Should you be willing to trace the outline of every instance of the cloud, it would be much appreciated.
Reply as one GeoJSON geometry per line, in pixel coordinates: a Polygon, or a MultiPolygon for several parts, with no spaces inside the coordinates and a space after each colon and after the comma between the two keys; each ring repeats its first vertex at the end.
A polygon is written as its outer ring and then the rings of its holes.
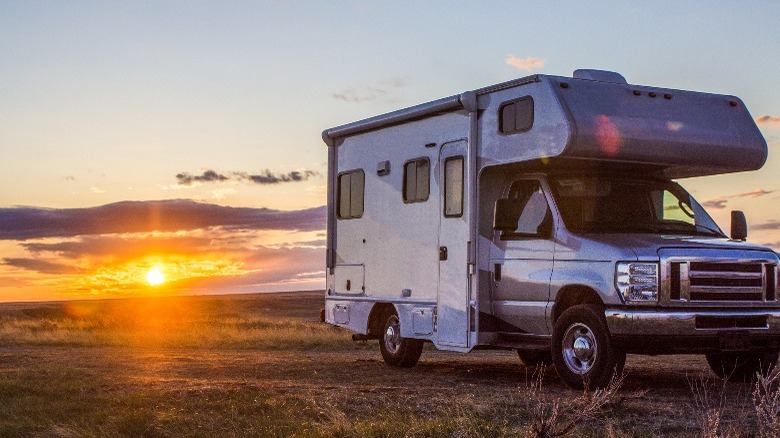
{"type": "Polygon", "coordinates": [[[320,175],[320,172],[309,170],[297,170],[286,173],[274,173],[269,170],[265,170],[255,174],[244,172],[231,172],[229,177],[212,170],[206,170],[200,175],[194,175],[187,172],[183,172],[176,175],[179,185],[184,186],[190,186],[196,183],[205,182],[216,182],[245,181],[263,185],[305,181],[312,177],[320,175]]]}
{"type": "Polygon", "coordinates": [[[306,234],[291,235],[286,243],[279,245],[266,245],[261,235],[220,229],[207,232],[84,236],[73,239],[19,244],[29,254],[23,257],[0,259],[1,264],[37,274],[40,282],[48,289],[55,288],[61,293],[80,294],[86,291],[112,296],[142,292],[145,288],[143,280],[149,266],[159,264],[170,277],[169,292],[176,293],[185,292],[229,293],[238,291],[289,290],[291,284],[305,284],[309,287],[321,288],[324,277],[325,241],[320,239],[306,240],[306,234]]]}
{"type": "Polygon", "coordinates": [[[169,232],[220,227],[236,230],[288,230],[311,231],[325,228],[326,207],[322,206],[303,210],[285,211],[266,208],[230,207],[184,200],[162,200],[158,201],[126,201],[96,207],[67,209],[50,209],[35,207],[22,207],[0,208],[0,240],[24,240],[51,237],[72,237],[88,235],[130,233],[159,231],[169,232]]]}
{"type": "Polygon", "coordinates": [[[543,68],[547,61],[537,58],[531,57],[530,56],[525,59],[518,58],[514,55],[510,54],[505,59],[505,63],[518,69],[521,70],[530,72],[536,69],[543,68]]]}
{"type": "Polygon", "coordinates": [[[702,202],[702,206],[706,208],[713,209],[721,209],[726,208],[726,205],[728,201],[726,198],[718,198],[702,202]]]}
{"type": "Polygon", "coordinates": [[[753,199],[768,195],[777,191],[773,190],[765,190],[760,188],[753,191],[724,196],[702,202],[703,207],[713,209],[725,209],[729,199],[740,198],[748,198],[753,199]]]}
{"type": "Polygon", "coordinates": [[[334,99],[352,102],[361,102],[374,100],[389,96],[392,88],[402,88],[406,86],[406,82],[401,78],[390,78],[378,82],[374,85],[354,87],[349,87],[341,91],[330,94],[334,99]]]}
{"type": "Polygon", "coordinates": [[[237,174],[240,179],[247,180],[259,184],[276,184],[286,182],[297,182],[304,181],[319,174],[318,172],[309,170],[301,171],[293,171],[286,174],[275,174],[268,170],[257,174],[237,174]]]}
{"type": "Polygon", "coordinates": [[[730,196],[730,198],[752,198],[750,199],[756,198],[770,194],[775,192],[775,190],[768,191],[761,189],[757,189],[752,191],[733,195],[730,196]]]}
{"type": "Polygon", "coordinates": [[[262,282],[276,282],[290,279],[306,272],[315,272],[319,271],[324,278],[324,271],[326,251],[324,247],[320,248],[302,247],[290,247],[276,248],[262,247],[253,251],[252,256],[245,261],[250,265],[263,266],[262,282]]]}
{"type": "Polygon", "coordinates": [[[780,230],[780,221],[772,221],[764,223],[753,225],[750,226],[750,230],[780,230]]]}
{"type": "Polygon", "coordinates": [[[180,173],[176,175],[179,184],[187,186],[191,185],[196,182],[203,182],[226,181],[230,179],[226,176],[218,173],[212,170],[206,170],[200,175],[193,175],[189,173],[185,172],[180,173]]]}
{"type": "Polygon", "coordinates": [[[119,259],[138,258],[152,254],[181,255],[200,254],[218,249],[220,247],[211,245],[215,238],[219,238],[220,233],[214,232],[208,237],[176,236],[168,235],[163,236],[129,235],[121,236],[113,235],[83,236],[75,240],[60,241],[51,243],[27,243],[21,244],[28,252],[39,256],[51,254],[68,259],[78,259],[84,257],[109,257],[119,259]]]}
{"type": "Polygon", "coordinates": [[[758,125],[772,125],[772,126],[780,124],[780,117],[773,116],[767,115],[763,115],[756,118],[755,121],[758,125]]]}
{"type": "Polygon", "coordinates": [[[73,273],[74,269],[70,266],[63,264],[37,259],[28,258],[3,258],[3,264],[10,266],[45,274],[60,274],[73,273]]]}
{"type": "Polygon", "coordinates": [[[214,200],[221,200],[227,197],[228,196],[236,193],[236,190],[232,188],[226,188],[224,189],[216,189],[211,191],[211,198],[214,200]]]}

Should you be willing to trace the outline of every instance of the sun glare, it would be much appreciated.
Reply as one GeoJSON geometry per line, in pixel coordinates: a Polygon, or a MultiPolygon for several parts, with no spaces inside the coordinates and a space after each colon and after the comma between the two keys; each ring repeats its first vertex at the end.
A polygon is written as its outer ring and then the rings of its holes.
{"type": "Polygon", "coordinates": [[[165,282],[165,277],[159,266],[155,266],[146,273],[146,279],[150,286],[156,286],[161,284],[165,282]]]}

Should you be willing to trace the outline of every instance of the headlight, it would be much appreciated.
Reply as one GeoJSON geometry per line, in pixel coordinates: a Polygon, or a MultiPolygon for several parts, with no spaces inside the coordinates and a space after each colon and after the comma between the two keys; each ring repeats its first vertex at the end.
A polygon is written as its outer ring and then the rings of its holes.
{"type": "Polygon", "coordinates": [[[634,262],[619,262],[616,268],[616,285],[625,302],[629,304],[656,304],[658,301],[658,263],[634,262]]]}

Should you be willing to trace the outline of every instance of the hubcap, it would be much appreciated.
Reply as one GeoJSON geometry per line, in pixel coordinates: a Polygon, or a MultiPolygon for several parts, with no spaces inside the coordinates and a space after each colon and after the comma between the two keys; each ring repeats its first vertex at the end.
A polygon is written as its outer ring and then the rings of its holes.
{"type": "Polygon", "coordinates": [[[388,324],[384,336],[384,343],[386,350],[392,354],[397,353],[400,347],[400,326],[398,318],[394,315],[389,319],[388,324]]]}
{"type": "Polygon", "coordinates": [[[590,328],[584,324],[580,323],[575,323],[568,328],[563,337],[562,347],[564,360],[568,368],[576,374],[582,375],[587,373],[592,367],[597,357],[597,345],[595,336],[590,328]]]}

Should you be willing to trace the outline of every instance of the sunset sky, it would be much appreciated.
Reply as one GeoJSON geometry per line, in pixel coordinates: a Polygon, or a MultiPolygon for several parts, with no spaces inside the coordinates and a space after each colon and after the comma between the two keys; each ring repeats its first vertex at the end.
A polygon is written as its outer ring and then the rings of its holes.
{"type": "Polygon", "coordinates": [[[750,227],[749,240],[780,250],[780,39],[779,2],[597,2],[593,2],[313,1],[0,1],[0,301],[73,299],[161,294],[238,293],[322,288],[324,284],[326,149],[319,136],[324,128],[534,73],[569,75],[579,67],[619,71],[632,83],[737,95],[744,100],[770,145],[766,167],[756,172],[681,181],[726,230],[731,209],[745,209],[750,227]]]}

